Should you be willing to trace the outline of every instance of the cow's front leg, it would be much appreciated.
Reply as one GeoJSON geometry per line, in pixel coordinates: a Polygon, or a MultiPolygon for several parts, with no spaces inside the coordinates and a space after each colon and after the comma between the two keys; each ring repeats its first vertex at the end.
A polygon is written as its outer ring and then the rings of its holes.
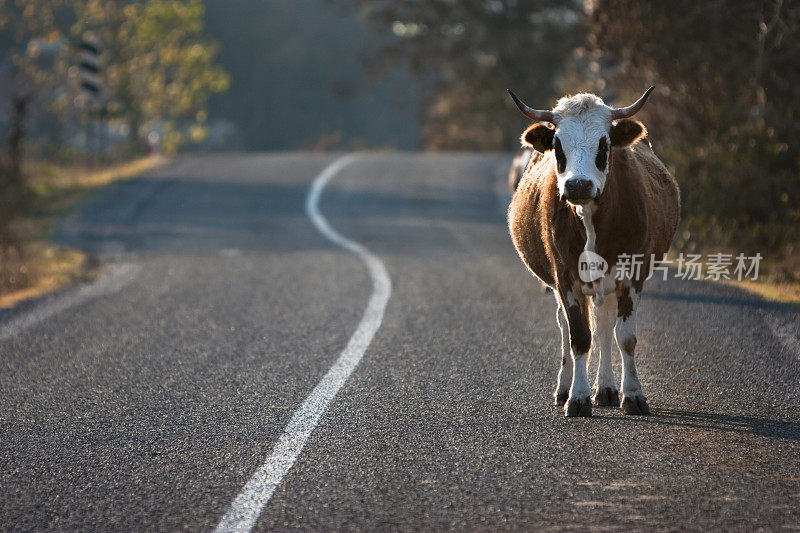
{"type": "Polygon", "coordinates": [[[572,381],[573,368],[572,359],[570,355],[570,347],[569,328],[566,316],[566,311],[558,296],[556,296],[558,306],[557,313],[557,321],[561,334],[561,348],[560,367],[556,389],[554,393],[555,405],[562,406],[566,403],[569,396],[569,391],[572,381]]]}
{"type": "Polygon", "coordinates": [[[623,396],[621,406],[625,414],[641,415],[650,414],[650,409],[643,394],[636,370],[634,355],[636,344],[635,316],[639,301],[640,295],[628,285],[621,285],[617,290],[618,307],[615,334],[622,358],[622,379],[621,386],[623,396]]]}
{"type": "Polygon", "coordinates": [[[569,397],[564,408],[566,416],[591,416],[592,412],[591,401],[591,392],[588,381],[587,372],[587,362],[588,354],[591,344],[591,333],[583,297],[581,301],[577,301],[570,292],[565,299],[573,366],[572,382],[569,393],[569,397]]]}
{"type": "Polygon", "coordinates": [[[612,297],[603,298],[602,304],[598,305],[593,298],[591,307],[593,314],[593,323],[594,327],[592,345],[592,349],[599,359],[594,390],[594,403],[599,406],[620,406],[619,392],[615,380],[612,364],[612,360],[614,349],[614,330],[617,312],[616,298],[612,297]]]}

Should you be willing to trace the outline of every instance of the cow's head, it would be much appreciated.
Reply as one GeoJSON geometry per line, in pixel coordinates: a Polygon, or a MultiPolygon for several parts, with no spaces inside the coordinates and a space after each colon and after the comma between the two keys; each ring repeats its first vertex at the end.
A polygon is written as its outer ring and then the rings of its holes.
{"type": "Polygon", "coordinates": [[[594,94],[582,94],[560,99],[553,111],[543,111],[530,108],[509,90],[510,95],[523,114],[535,122],[522,134],[522,144],[542,152],[553,149],[555,154],[558,189],[561,198],[573,204],[583,204],[598,198],[604,189],[610,161],[610,150],[612,146],[624,147],[635,143],[646,136],[646,130],[640,122],[628,119],[642,108],[654,87],[650,87],[634,104],[624,108],[611,108],[594,94]]]}

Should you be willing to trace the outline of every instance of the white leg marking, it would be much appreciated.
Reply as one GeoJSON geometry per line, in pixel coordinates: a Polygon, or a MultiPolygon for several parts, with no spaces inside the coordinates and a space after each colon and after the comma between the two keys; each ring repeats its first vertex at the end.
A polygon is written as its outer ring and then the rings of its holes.
{"type": "Polygon", "coordinates": [[[567,402],[564,407],[565,416],[591,416],[591,390],[589,386],[587,374],[588,351],[591,344],[591,333],[588,322],[589,317],[585,317],[580,309],[583,303],[579,303],[571,290],[566,292],[566,310],[578,311],[575,317],[570,316],[569,311],[567,315],[570,334],[569,339],[573,366],[572,371],[572,381],[567,402]],[[584,353],[577,353],[573,341],[580,343],[579,349],[583,350],[587,340],[589,345],[584,353]],[[573,332],[573,327],[577,329],[573,332]],[[585,339],[586,335],[590,338],[585,339]],[[571,322],[574,318],[575,322],[571,322]]]}
{"type": "Polygon", "coordinates": [[[381,323],[391,292],[391,283],[387,270],[381,261],[361,245],[339,234],[332,228],[321,214],[318,207],[319,199],[326,184],[342,169],[357,159],[356,155],[346,155],[333,162],[319,174],[312,185],[306,200],[306,212],[319,231],[331,241],[358,256],[366,265],[373,283],[373,291],[361,321],[344,350],[335,363],[293,415],[266,461],[251,477],[218,524],[216,531],[251,531],[262,510],[283,478],[291,468],[330,403],[359,363],[381,323]]]}
{"type": "Polygon", "coordinates": [[[573,378],[570,390],[570,398],[576,398],[581,399],[588,398],[591,394],[587,373],[587,359],[588,353],[580,354],[572,354],[574,367],[573,370],[573,378]]]}
{"type": "Polygon", "coordinates": [[[628,318],[618,318],[615,328],[615,334],[622,358],[622,374],[621,387],[624,394],[634,394],[641,391],[640,385],[636,371],[634,359],[636,338],[635,319],[635,314],[638,297],[634,296],[634,292],[631,290],[631,297],[634,301],[633,312],[628,318]]]}
{"type": "Polygon", "coordinates": [[[568,325],[565,311],[558,297],[556,299],[558,304],[557,315],[557,321],[561,334],[561,356],[557,387],[555,392],[556,404],[562,404],[563,402],[559,401],[559,397],[565,398],[568,394],[572,382],[573,366],[572,359],[570,353],[570,342],[568,325]]]}
{"type": "Polygon", "coordinates": [[[612,366],[613,338],[613,333],[617,310],[616,298],[611,297],[603,300],[602,304],[596,304],[596,298],[592,298],[593,324],[592,344],[594,353],[598,355],[599,360],[595,384],[595,390],[608,389],[617,390],[612,366]]]}
{"type": "MultiPolygon", "coordinates": [[[[636,342],[635,316],[639,301],[640,295],[631,289],[629,295],[632,302],[631,315],[625,318],[618,317],[615,328],[615,334],[622,358],[622,379],[621,383],[622,395],[622,409],[627,414],[648,414],[649,410],[643,394],[636,369],[634,357],[636,342]]],[[[620,306],[625,305],[619,302],[620,306]]]]}

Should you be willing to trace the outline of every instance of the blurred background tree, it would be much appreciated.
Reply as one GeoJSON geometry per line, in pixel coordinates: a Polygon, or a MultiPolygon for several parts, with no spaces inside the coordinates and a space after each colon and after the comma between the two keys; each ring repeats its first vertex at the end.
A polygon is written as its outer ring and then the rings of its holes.
{"type": "Polygon", "coordinates": [[[72,27],[72,35],[92,35],[107,47],[107,65],[103,80],[118,109],[111,109],[125,119],[135,139],[142,139],[150,132],[159,131],[165,151],[172,152],[185,141],[198,142],[204,138],[207,115],[207,104],[210,94],[227,90],[229,82],[227,73],[213,61],[219,46],[202,39],[204,6],[201,0],[150,0],[146,2],[121,2],[117,0],[84,0],[75,4],[76,23],[72,27]]]}
{"type": "Polygon", "coordinates": [[[147,2],[114,0],[4,0],[0,6],[0,22],[4,30],[0,41],[14,66],[35,82],[40,100],[56,118],[44,121],[49,132],[62,134],[50,144],[66,145],[69,127],[86,120],[85,116],[90,104],[80,89],[79,62],[79,46],[82,40],[91,39],[98,43],[101,64],[100,79],[102,90],[97,105],[103,105],[113,125],[132,142],[125,153],[141,152],[148,135],[158,135],[163,149],[170,153],[183,143],[201,140],[204,135],[209,95],[227,89],[229,80],[223,69],[214,62],[217,46],[203,38],[204,5],[201,0],[152,0],[147,2]]]}
{"type": "Polygon", "coordinates": [[[393,35],[375,31],[352,11],[325,0],[264,1],[260,0],[205,0],[206,8],[205,26],[209,37],[221,42],[219,60],[230,74],[232,82],[229,92],[214,94],[210,103],[211,115],[226,122],[238,133],[235,148],[250,150],[394,148],[419,149],[418,92],[406,67],[400,63],[387,67],[379,77],[369,77],[365,64],[370,52],[381,48],[393,35]]]}
{"type": "MultiPolygon", "coordinates": [[[[38,186],[25,179],[23,156],[52,164],[91,160],[127,159],[157,149],[171,154],[182,145],[205,138],[209,95],[228,88],[228,76],[215,61],[217,46],[203,37],[204,5],[201,0],[0,0],[0,133],[0,146],[4,147],[0,161],[0,289],[17,285],[27,277],[28,267],[23,258],[23,244],[37,236],[36,225],[25,219],[59,205],[57,189],[65,199],[71,197],[62,180],[38,180],[38,186]],[[97,76],[100,90],[96,95],[80,86],[87,81],[78,65],[87,63],[80,45],[92,41],[99,52],[97,76]]],[[[36,175],[65,174],[62,170],[46,170],[39,166],[36,175]]]]}
{"type": "Polygon", "coordinates": [[[410,66],[418,81],[422,104],[419,118],[422,124],[421,147],[428,149],[507,149],[517,144],[523,121],[510,113],[505,88],[512,88],[531,102],[549,102],[560,87],[561,72],[572,51],[582,41],[578,23],[583,19],[583,3],[573,1],[541,0],[432,0],[421,2],[376,2],[372,0],[332,0],[340,7],[353,10],[376,30],[394,38],[380,48],[370,51],[367,60],[373,75],[379,75],[397,62],[405,62],[410,66]]]}

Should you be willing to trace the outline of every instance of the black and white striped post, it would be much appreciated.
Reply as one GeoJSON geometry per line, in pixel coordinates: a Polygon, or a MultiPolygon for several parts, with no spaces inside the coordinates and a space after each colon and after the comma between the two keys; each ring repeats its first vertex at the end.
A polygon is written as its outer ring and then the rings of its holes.
{"type": "Polygon", "coordinates": [[[87,117],[86,130],[86,145],[87,159],[92,152],[91,133],[94,128],[96,140],[94,154],[96,160],[101,154],[101,145],[102,125],[96,123],[100,115],[102,88],[100,81],[100,44],[96,39],[84,38],[80,44],[79,71],[80,85],[85,97],[87,117]]]}

